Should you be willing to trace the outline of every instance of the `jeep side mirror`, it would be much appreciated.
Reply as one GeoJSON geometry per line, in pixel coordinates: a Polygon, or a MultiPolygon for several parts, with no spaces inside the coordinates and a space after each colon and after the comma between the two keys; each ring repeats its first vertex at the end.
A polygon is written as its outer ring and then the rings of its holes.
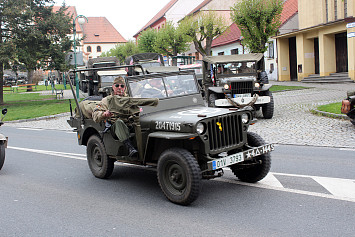
{"type": "Polygon", "coordinates": [[[7,108],[3,108],[5,109],[2,109],[2,113],[4,116],[7,112],[7,108]]]}

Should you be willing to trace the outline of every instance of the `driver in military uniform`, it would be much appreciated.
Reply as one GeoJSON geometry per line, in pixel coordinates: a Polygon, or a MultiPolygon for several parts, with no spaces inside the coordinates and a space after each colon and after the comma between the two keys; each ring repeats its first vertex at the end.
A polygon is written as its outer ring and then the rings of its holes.
{"type": "Polygon", "coordinates": [[[155,106],[159,103],[157,98],[152,98],[145,99],[128,97],[126,93],[126,88],[124,79],[120,76],[115,78],[112,87],[114,92],[109,96],[103,98],[93,111],[92,116],[95,122],[107,121],[112,125],[111,127],[116,135],[119,141],[123,143],[127,148],[129,152],[128,156],[130,157],[135,155],[138,152],[133,145],[129,139],[130,134],[130,130],[127,124],[131,125],[139,120],[140,106],[155,106]]]}
{"type": "MultiPolygon", "coordinates": [[[[130,157],[136,154],[137,152],[133,145],[129,139],[130,132],[128,127],[124,121],[109,110],[108,97],[104,97],[94,110],[92,115],[95,122],[99,122],[107,120],[112,124],[112,128],[115,133],[119,141],[123,142],[128,149],[130,157]]],[[[113,90],[112,95],[123,97],[127,96],[126,92],[126,88],[124,79],[120,76],[115,78],[112,86],[113,90]]]]}

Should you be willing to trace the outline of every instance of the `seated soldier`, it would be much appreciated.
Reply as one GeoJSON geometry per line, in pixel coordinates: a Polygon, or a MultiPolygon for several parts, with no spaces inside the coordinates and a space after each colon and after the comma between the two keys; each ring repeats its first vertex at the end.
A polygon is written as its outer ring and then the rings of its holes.
{"type": "MultiPolygon", "coordinates": [[[[112,128],[118,139],[121,142],[126,146],[129,152],[129,157],[136,155],[137,151],[129,139],[130,132],[128,127],[123,120],[109,110],[109,104],[107,98],[109,97],[104,97],[101,101],[96,107],[92,113],[93,119],[96,122],[107,120],[113,125],[112,128]]],[[[125,87],[125,83],[124,79],[120,76],[115,78],[112,86],[113,90],[112,96],[113,95],[121,97],[126,97],[125,87]]]]}

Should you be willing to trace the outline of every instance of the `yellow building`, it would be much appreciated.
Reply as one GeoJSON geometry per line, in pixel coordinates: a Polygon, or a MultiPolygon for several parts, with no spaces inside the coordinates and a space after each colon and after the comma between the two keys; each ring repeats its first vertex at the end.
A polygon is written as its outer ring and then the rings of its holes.
{"type": "Polygon", "coordinates": [[[328,76],[332,73],[336,73],[345,72],[345,75],[351,78],[351,80],[355,80],[355,0],[298,0],[298,16],[299,30],[277,36],[278,60],[278,80],[283,81],[291,81],[289,80],[301,81],[305,78],[313,74],[319,74],[320,77],[328,76]]]}

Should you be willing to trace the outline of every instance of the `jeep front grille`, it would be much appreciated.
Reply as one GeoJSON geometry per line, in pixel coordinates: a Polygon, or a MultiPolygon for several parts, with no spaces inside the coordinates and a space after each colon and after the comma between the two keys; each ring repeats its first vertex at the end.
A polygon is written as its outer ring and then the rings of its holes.
{"type": "Polygon", "coordinates": [[[208,121],[207,126],[209,137],[209,144],[211,153],[216,153],[220,152],[224,149],[229,147],[233,147],[243,143],[243,128],[241,119],[241,115],[235,114],[230,114],[223,116],[219,116],[208,121]]]}
{"type": "Polygon", "coordinates": [[[231,85],[231,90],[232,94],[246,94],[248,93],[252,94],[253,92],[253,81],[243,81],[239,82],[232,82],[231,85]]]}

